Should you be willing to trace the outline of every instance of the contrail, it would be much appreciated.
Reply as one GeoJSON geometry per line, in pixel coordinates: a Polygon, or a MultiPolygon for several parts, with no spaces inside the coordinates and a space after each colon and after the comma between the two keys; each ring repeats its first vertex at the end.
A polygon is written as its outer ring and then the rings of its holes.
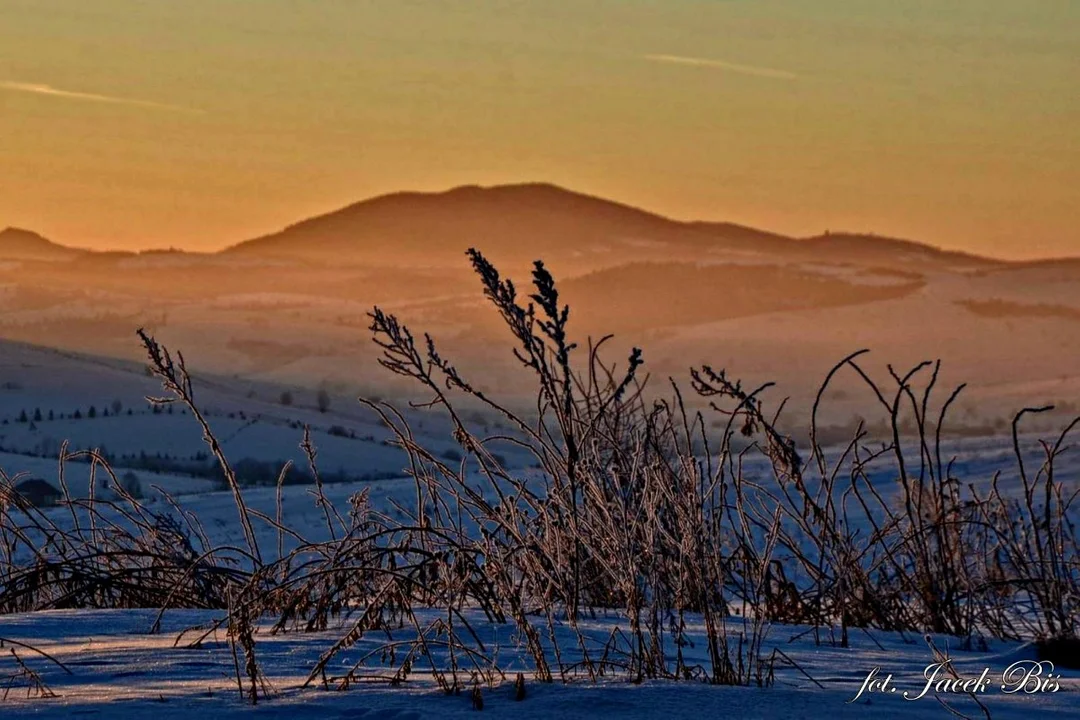
{"type": "Polygon", "coordinates": [[[0,89],[68,99],[102,103],[117,104],[163,110],[196,114],[204,114],[204,111],[196,109],[144,100],[59,89],[46,84],[28,83],[9,81],[0,81],[0,89]]]}
{"type": "Polygon", "coordinates": [[[644,59],[655,62],[714,68],[746,75],[781,80],[797,80],[799,76],[791,72],[769,68],[732,63],[720,60],[670,55],[651,54],[644,56],[644,59]]]}

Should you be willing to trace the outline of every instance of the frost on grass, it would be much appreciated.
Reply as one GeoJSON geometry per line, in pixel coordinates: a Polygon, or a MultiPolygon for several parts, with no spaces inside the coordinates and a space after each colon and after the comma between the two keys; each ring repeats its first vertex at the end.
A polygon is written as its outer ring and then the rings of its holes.
{"type": "MultiPolygon", "coordinates": [[[[570,715],[589,697],[626,716],[693,710],[695,703],[731,702],[744,715],[804,707],[808,714],[896,711],[898,699],[883,694],[846,706],[872,668],[889,665],[915,678],[947,648],[996,660],[1037,647],[1074,647],[1080,624],[1080,579],[1073,506],[1077,481],[1066,473],[1071,425],[1033,448],[1021,430],[1028,408],[1013,422],[1012,473],[961,477],[943,433],[949,411],[962,391],[938,392],[939,364],[925,363],[877,384],[854,353],[836,365],[819,394],[842,371],[860,378],[889,431],[877,438],[860,426],[846,445],[821,447],[814,422],[802,439],[780,431],[781,403],[769,406],[769,386],[749,387],[708,365],[691,371],[688,385],[649,383],[637,348],[620,365],[603,362],[607,337],[580,347],[571,339],[569,311],[543,263],[535,264],[532,292],[525,297],[478,252],[468,253],[486,297],[506,325],[517,361],[536,383],[536,405],[525,410],[502,404],[440,353],[434,338],[415,335],[394,316],[374,308],[370,328],[387,371],[412,380],[430,399],[422,406],[448,420],[458,452],[434,451],[391,404],[363,401],[392,435],[408,476],[387,493],[324,484],[308,432],[300,443],[313,484],[302,498],[280,478],[276,490],[249,492],[203,415],[184,357],[139,333],[164,392],[154,403],[183,405],[220,468],[227,492],[208,515],[168,498],[153,507],[128,493],[100,453],[81,453],[116,496],[75,498],[60,473],[64,507],[46,511],[30,506],[5,479],[0,489],[0,613],[23,630],[23,641],[76,669],[57,681],[28,665],[16,679],[71,703],[108,701],[118,695],[148,700],[299,706],[399,703],[434,709],[434,695],[447,696],[448,707],[493,710],[520,693],[524,707],[570,715]],[[132,679],[74,665],[104,652],[133,669],[132,679]],[[471,420],[477,407],[500,416],[505,430],[492,436],[471,420]],[[138,633],[92,632],[86,619],[138,633]],[[304,522],[293,522],[298,501],[312,510],[304,522]]],[[[918,712],[1010,711],[1055,706],[1055,692],[1036,696],[952,697],[918,705],[918,712]]]]}

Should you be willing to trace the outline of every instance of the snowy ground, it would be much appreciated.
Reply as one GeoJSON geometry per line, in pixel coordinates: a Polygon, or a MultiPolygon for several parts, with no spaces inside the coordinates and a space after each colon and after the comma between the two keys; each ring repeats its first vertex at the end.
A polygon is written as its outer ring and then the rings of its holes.
{"type": "MultiPolygon", "coordinates": [[[[209,717],[413,718],[475,716],[469,693],[446,696],[428,678],[414,679],[393,690],[381,684],[359,684],[345,691],[301,687],[315,659],[338,635],[331,631],[309,635],[257,636],[257,650],[276,695],[253,709],[238,697],[230,648],[221,636],[194,650],[172,647],[179,631],[214,615],[188,611],[167,613],[161,635],[146,635],[155,615],[153,611],[58,611],[0,618],[0,637],[32,642],[66,665],[71,674],[26,652],[20,653],[58,697],[27,699],[25,689],[15,688],[0,706],[4,717],[129,717],[184,718],[199,714],[209,717]]],[[[593,684],[582,678],[567,684],[540,685],[527,676],[525,700],[513,700],[513,672],[528,669],[518,656],[508,627],[489,625],[482,629],[500,649],[497,658],[509,677],[499,685],[482,684],[485,714],[490,717],[537,718],[659,717],[824,718],[950,717],[931,692],[917,701],[904,699],[922,692],[924,668],[933,661],[924,641],[888,633],[854,634],[850,649],[814,644],[810,634],[793,640],[804,628],[772,627],[766,647],[776,646],[797,662],[816,683],[793,668],[780,669],[772,688],[713,687],[693,682],[658,682],[635,685],[615,677],[593,684]],[[895,692],[869,693],[850,703],[873,667],[894,675],[895,692]]],[[[995,718],[1077,717],[1080,706],[1080,675],[1074,671],[1045,692],[1002,692],[1002,673],[1011,665],[1035,657],[1029,647],[994,643],[987,652],[953,654],[958,670],[966,677],[976,677],[987,667],[991,683],[979,697],[995,718]]],[[[955,709],[971,717],[983,717],[981,711],[967,696],[941,694],[955,709]]],[[[596,637],[606,635],[619,620],[601,617],[590,628],[596,637]]],[[[365,648],[363,642],[341,662],[350,664],[365,648]]],[[[0,672],[10,670],[11,660],[2,658],[0,672]]],[[[703,643],[688,652],[702,654],[703,643]]]]}
{"type": "MultiPolygon", "coordinates": [[[[0,468],[11,477],[22,474],[56,483],[57,458],[64,442],[70,451],[97,449],[108,453],[118,474],[133,469],[145,489],[156,484],[175,496],[207,491],[213,485],[202,478],[188,476],[179,469],[186,465],[207,467],[207,449],[200,427],[187,411],[177,405],[154,414],[145,397],[162,395],[161,382],[147,375],[140,364],[73,354],[0,340],[0,468]],[[145,460],[165,457],[169,473],[151,471],[145,460]]],[[[309,465],[300,445],[306,425],[317,448],[320,472],[358,479],[383,477],[399,472],[404,464],[402,453],[386,444],[391,436],[374,412],[357,402],[358,394],[329,387],[329,408],[320,413],[314,389],[271,384],[199,374],[195,377],[199,405],[231,462],[255,460],[278,468],[288,460],[303,470],[309,465]]],[[[414,430],[435,453],[454,458],[460,449],[451,437],[445,417],[405,409],[414,430]]],[[[78,498],[86,495],[85,471],[70,463],[70,491],[78,498]]],[[[469,416],[496,429],[497,418],[473,413],[469,416]]],[[[383,394],[380,388],[370,388],[365,397],[383,394]]],[[[514,461],[514,448],[499,450],[514,461]]]]}
{"type": "MultiPolygon", "coordinates": [[[[448,697],[418,670],[404,686],[392,689],[382,684],[361,684],[343,692],[301,687],[315,660],[342,634],[340,629],[314,634],[272,636],[264,630],[256,636],[258,656],[276,695],[253,710],[242,702],[235,685],[233,661],[228,643],[219,635],[196,650],[173,647],[180,630],[216,617],[221,613],[173,611],[166,614],[162,634],[147,635],[156,613],[147,611],[59,611],[0,617],[0,637],[34,644],[66,665],[71,675],[28,652],[19,652],[58,697],[27,699],[25,687],[16,686],[0,705],[4,717],[188,717],[197,712],[209,716],[380,718],[454,717],[475,712],[468,693],[448,697]]],[[[772,626],[763,646],[766,655],[776,647],[803,668],[779,667],[773,688],[710,687],[696,682],[631,684],[616,676],[595,685],[580,677],[569,685],[534,683],[510,626],[498,626],[476,616],[477,627],[508,678],[499,684],[482,686],[487,716],[516,718],[775,717],[950,717],[931,693],[920,700],[904,700],[904,690],[917,695],[924,685],[923,673],[934,657],[922,638],[881,632],[854,632],[848,650],[835,646],[827,636],[817,646],[803,628],[772,626]],[[851,703],[867,675],[875,666],[892,675],[897,692],[868,693],[851,703]],[[511,682],[519,669],[529,677],[526,700],[515,703],[511,682]]],[[[1014,663],[1034,660],[1032,647],[993,641],[984,652],[950,651],[964,677],[977,677],[986,667],[993,682],[978,696],[995,718],[1080,717],[1080,671],[1057,670],[1059,691],[1005,693],[1001,688],[1002,674],[1014,663]]],[[[226,493],[207,493],[183,497],[182,506],[198,515],[214,543],[238,543],[241,537],[232,500],[226,493]]],[[[410,507],[414,484],[401,479],[326,486],[328,500],[344,511],[350,495],[367,487],[376,507],[395,515],[394,503],[410,507]]],[[[309,486],[283,488],[284,523],[316,541],[324,536],[322,511],[315,506],[309,486]]],[[[982,479],[1010,462],[999,443],[972,441],[956,451],[966,477],[982,479]]],[[[245,490],[248,504],[272,516],[277,499],[272,487],[245,490]]],[[[603,615],[590,623],[589,632],[600,644],[624,619],[603,615]]],[[[942,696],[968,717],[983,717],[981,710],[966,697],[942,696]]],[[[276,548],[276,531],[256,521],[256,531],[262,548],[276,548]]],[[[341,658],[345,671],[368,646],[363,642],[341,658]]],[[[0,678],[14,670],[13,660],[0,649],[0,678]]],[[[704,663],[704,637],[686,652],[704,663]]],[[[48,511],[62,525],[66,520],[66,508],[48,511]]],[[[1076,478],[1076,461],[1070,461],[1064,473],[1076,478]]],[[[164,503],[149,501],[156,511],[168,512],[164,503]]],[[[948,648],[948,638],[935,638],[938,648],[948,648]]],[[[573,647],[568,633],[559,645],[573,647]]]]}
{"type": "MultiPolygon", "coordinates": [[[[258,655],[276,693],[256,709],[243,704],[236,689],[232,654],[223,636],[194,649],[174,648],[178,631],[220,615],[176,610],[166,614],[162,634],[147,635],[156,612],[147,611],[60,611],[0,617],[0,637],[33,644],[64,663],[71,675],[25,650],[19,653],[58,697],[26,699],[26,687],[16,685],[0,703],[0,717],[132,717],[179,718],[201,713],[207,716],[390,718],[454,717],[475,712],[467,692],[448,697],[418,672],[403,688],[368,683],[343,692],[301,687],[316,658],[340,636],[340,629],[317,634],[256,637],[258,655]]],[[[827,637],[817,646],[802,628],[773,626],[764,644],[765,655],[777,648],[791,657],[806,674],[791,667],[779,668],[772,689],[713,687],[694,682],[630,684],[616,676],[594,685],[584,679],[546,686],[534,682],[509,626],[480,625],[508,679],[497,686],[483,685],[485,711],[489,716],[518,718],[773,717],[949,717],[948,711],[930,696],[908,702],[902,692],[919,693],[932,654],[921,638],[878,632],[853,634],[851,648],[836,648],[827,637]],[[893,676],[897,692],[869,693],[852,703],[868,673],[876,667],[893,676]],[[529,677],[526,700],[515,703],[510,682],[519,669],[529,677]]],[[[985,652],[952,652],[964,676],[978,676],[985,667],[996,681],[979,696],[995,718],[1080,717],[1080,671],[1064,670],[1059,691],[1003,693],[1000,678],[1011,664],[1034,659],[1031,647],[993,642],[985,652]]],[[[100,441],[92,435],[104,427],[113,447],[137,447],[152,436],[194,445],[172,448],[176,452],[194,452],[199,439],[191,417],[158,415],[74,423],[66,430],[85,429],[84,445],[100,441]],[[148,419],[155,428],[139,426],[148,419]]],[[[143,481],[187,493],[180,504],[198,516],[213,544],[243,544],[235,507],[229,493],[211,492],[185,478],[161,476],[143,481]]],[[[1010,444],[998,437],[951,441],[945,457],[955,457],[954,474],[982,488],[1000,470],[1003,487],[1016,489],[1019,483],[1010,444]]],[[[326,469],[401,471],[403,456],[375,440],[316,437],[326,469]]],[[[263,456],[268,448],[296,447],[301,434],[268,409],[263,423],[242,430],[243,421],[219,414],[214,421],[225,433],[230,452],[263,456]]],[[[408,479],[328,484],[326,496],[344,514],[350,495],[367,488],[376,509],[397,517],[396,504],[411,508],[414,488],[408,479]]],[[[325,539],[324,512],[314,504],[310,486],[291,486],[283,488],[283,522],[314,542],[325,539]]],[[[55,479],[56,460],[0,454],[0,467],[55,479]]],[[[249,505],[272,517],[276,512],[275,488],[250,488],[243,493],[249,505]]],[[[1075,485],[1080,477],[1080,453],[1070,452],[1060,459],[1058,478],[1075,485]]],[[[277,551],[277,531],[257,521],[254,526],[261,548],[277,551]]],[[[589,628],[599,642],[624,620],[601,616],[589,628]]],[[[77,497],[87,482],[85,465],[70,464],[69,481],[77,497]]],[[[949,701],[968,717],[983,717],[981,710],[964,696],[949,701]]],[[[16,668],[6,648],[0,648],[0,679],[16,668]]],[[[29,428],[8,426],[8,440],[29,440],[29,428]]],[[[373,432],[372,422],[338,416],[357,430],[373,432]]],[[[147,504],[157,512],[171,512],[147,487],[147,504]]],[[[62,527],[69,521],[67,508],[46,511],[62,527]]],[[[449,450],[454,446],[431,425],[427,431],[449,450]]],[[[704,661],[704,639],[688,651],[704,661]]],[[[1030,452],[1038,448],[1033,437],[1024,437],[1023,446],[1030,452]]],[[[313,421],[328,422],[315,411],[305,410],[313,421]]],[[[354,661],[362,645],[343,656],[354,661]]],[[[885,471],[881,482],[892,483],[895,476],[885,471]]],[[[762,467],[750,462],[746,470],[760,473],[762,467]]]]}
{"type": "MultiPolygon", "coordinates": [[[[202,480],[140,472],[146,504],[156,513],[176,514],[152,487],[156,485],[179,498],[180,506],[197,517],[214,545],[244,545],[244,538],[232,496],[227,492],[209,492],[209,482],[202,480]]],[[[996,473],[1002,490],[1006,494],[1020,493],[1021,485],[1011,443],[999,438],[969,438],[950,442],[943,452],[944,457],[954,459],[953,473],[981,492],[986,492],[996,473]]],[[[373,508],[399,521],[415,504],[415,484],[406,477],[377,480],[333,483],[324,486],[325,496],[344,517],[348,514],[350,496],[367,490],[373,508]]],[[[313,485],[289,485],[281,489],[283,523],[313,543],[330,539],[323,510],[316,506],[313,485]]],[[[55,481],[57,461],[0,454],[0,466],[11,476],[16,468],[39,472],[41,477],[55,481]]],[[[277,512],[277,489],[273,487],[250,487],[242,491],[247,505],[273,518],[277,512]]],[[[1057,477],[1068,487],[1080,490],[1080,452],[1070,450],[1057,459],[1057,477]]],[[[878,469],[870,471],[879,490],[886,498],[896,495],[895,469],[891,458],[885,458],[878,469]]],[[[88,466],[80,463],[67,463],[66,468],[67,482],[73,497],[87,496],[88,466]]],[[[266,558],[277,552],[278,532],[257,519],[253,524],[257,538],[266,558]]],[[[1029,473],[1035,473],[1042,460],[1036,435],[1020,438],[1029,473]]],[[[382,447],[384,470],[402,471],[404,455],[392,448],[382,447]]],[[[749,475],[764,476],[769,472],[767,461],[759,456],[744,460],[744,469],[749,475]]],[[[70,527],[70,511],[66,508],[53,508],[45,511],[60,527],[70,527]]],[[[347,468],[366,467],[367,455],[361,450],[347,468]]],[[[914,470],[919,466],[916,452],[907,459],[914,470]]],[[[520,454],[515,458],[519,467],[524,465],[525,456],[520,454]]],[[[287,551],[294,543],[286,536],[284,545],[287,551]]],[[[523,468],[518,471],[523,476],[533,472],[523,468]]],[[[319,447],[320,465],[324,451],[319,447]]],[[[477,488],[483,490],[483,484],[478,480],[477,488]]],[[[496,497],[488,491],[490,501],[496,497]]]]}

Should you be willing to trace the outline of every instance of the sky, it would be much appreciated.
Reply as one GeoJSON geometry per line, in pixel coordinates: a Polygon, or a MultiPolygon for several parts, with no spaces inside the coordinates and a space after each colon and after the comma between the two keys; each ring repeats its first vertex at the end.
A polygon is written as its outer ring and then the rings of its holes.
{"type": "Polygon", "coordinates": [[[176,247],[210,251],[374,195],[401,190],[442,190],[458,185],[542,181],[640,206],[676,218],[732,221],[800,236],[840,230],[875,232],[983,254],[1016,259],[1080,254],[1080,1],[1053,0],[469,0],[0,0],[0,226],[26,227],[63,243],[98,248],[176,247]]]}

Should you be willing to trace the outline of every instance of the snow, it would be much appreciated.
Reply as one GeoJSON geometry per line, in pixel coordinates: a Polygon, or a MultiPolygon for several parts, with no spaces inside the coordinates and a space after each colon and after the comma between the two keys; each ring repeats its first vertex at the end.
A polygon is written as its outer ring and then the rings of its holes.
{"type": "MultiPolygon", "coordinates": [[[[39,458],[0,452],[0,467],[16,484],[22,480],[23,476],[40,478],[58,486],[57,478],[59,463],[57,458],[39,458]]],[[[204,479],[139,470],[134,472],[144,492],[149,494],[151,486],[157,486],[169,494],[175,496],[209,492],[214,489],[214,482],[204,479]]],[[[73,497],[80,498],[88,496],[91,465],[79,462],[70,462],[65,464],[65,480],[73,497]]],[[[97,473],[99,483],[108,476],[99,469],[97,473]]],[[[116,471],[118,477],[125,475],[128,471],[118,467],[116,471]]]]}
{"type": "MultiPolygon", "coordinates": [[[[26,699],[24,691],[14,690],[1,705],[5,717],[127,717],[186,718],[198,713],[210,717],[383,718],[476,717],[470,697],[472,682],[465,676],[466,692],[447,696],[419,671],[400,687],[359,683],[344,691],[302,686],[313,663],[338,635],[335,630],[301,635],[256,635],[256,652],[275,693],[254,709],[243,703],[237,690],[230,646],[223,636],[212,637],[199,648],[173,647],[183,629],[216,616],[208,612],[176,611],[166,613],[161,634],[147,634],[155,611],[59,611],[0,617],[0,637],[33,643],[67,666],[72,675],[27,651],[19,653],[58,697],[26,699]]],[[[498,658],[507,676],[505,681],[481,682],[485,717],[517,719],[618,717],[627,719],[664,717],[823,718],[949,717],[932,696],[906,701],[902,693],[918,694],[923,687],[922,672],[933,660],[923,640],[889,633],[855,634],[848,649],[825,644],[815,647],[811,633],[793,640],[804,628],[774,627],[768,639],[801,666],[821,687],[793,668],[778,669],[774,687],[717,687],[695,682],[652,682],[636,685],[614,676],[594,684],[583,678],[545,686],[532,680],[528,668],[515,651],[508,626],[489,625],[480,631],[502,642],[498,658]],[[868,695],[850,703],[873,667],[894,674],[898,692],[868,695]],[[518,670],[526,673],[526,697],[515,702],[512,682],[518,670]]],[[[961,675],[975,677],[988,667],[996,683],[978,696],[995,718],[1077,717],[1080,683],[1076,676],[1063,680],[1057,692],[1006,694],[999,689],[1000,674],[1012,663],[1033,658],[1030,647],[996,642],[987,653],[952,653],[961,675]]],[[[983,715],[970,699],[951,696],[945,699],[956,709],[972,717],[983,715]]],[[[602,617],[588,624],[594,636],[605,636],[620,621],[602,617]]],[[[377,641],[364,640],[341,662],[348,665],[377,641]]],[[[703,642],[688,650],[704,660],[703,642]]],[[[10,670],[12,662],[0,658],[0,674],[10,670]]]]}
{"type": "MultiPolygon", "coordinates": [[[[323,632],[271,635],[264,624],[256,635],[256,653],[275,693],[253,710],[238,694],[230,645],[221,632],[193,650],[177,640],[183,630],[223,616],[221,611],[166,611],[161,633],[150,635],[156,610],[98,611],[79,610],[0,616],[0,637],[32,644],[68,666],[72,675],[25,650],[19,653],[58,698],[27,698],[25,687],[16,687],[0,705],[4,717],[125,717],[186,718],[197,712],[212,717],[384,718],[473,717],[470,675],[463,675],[464,693],[446,696],[418,663],[408,681],[395,688],[376,682],[355,683],[348,691],[302,686],[317,658],[344,632],[343,625],[323,632]]],[[[485,716],[516,718],[791,717],[802,718],[948,717],[947,711],[930,696],[911,702],[901,697],[904,690],[917,694],[933,654],[921,637],[876,631],[852,631],[850,648],[840,648],[825,630],[818,645],[808,627],[771,626],[762,649],[767,656],[775,647],[797,663],[797,668],[779,661],[773,688],[714,687],[696,681],[632,684],[617,673],[594,684],[579,675],[566,684],[541,685],[532,679],[531,666],[511,626],[491,623],[478,612],[465,613],[504,674],[493,682],[481,681],[485,716]],[[898,693],[868,694],[851,703],[868,673],[875,667],[894,675],[898,693]],[[526,675],[527,695],[523,702],[513,700],[512,682],[519,671],[526,675]]],[[[1066,670],[1057,692],[1006,694],[996,684],[978,696],[995,718],[1078,717],[1080,673],[1066,670]]],[[[230,496],[221,492],[188,495],[181,505],[199,516],[213,544],[237,544],[243,541],[230,496]]],[[[985,667],[998,678],[1013,662],[1035,660],[1031,645],[993,641],[981,652],[950,651],[964,677],[977,677],[985,667]]],[[[414,483],[403,479],[327,485],[327,500],[344,512],[351,494],[367,488],[377,508],[392,515],[395,503],[410,506],[414,483]]],[[[307,486],[283,487],[284,523],[314,541],[325,537],[324,517],[307,486]]],[[[990,440],[968,440],[956,448],[972,477],[1008,462],[1008,454],[990,440]]],[[[626,619],[601,611],[582,623],[587,636],[599,647],[626,619]]],[[[346,672],[361,655],[374,649],[381,638],[371,635],[335,659],[329,674],[346,672]]],[[[275,488],[251,488],[243,492],[248,505],[273,517],[276,503],[275,488]]],[[[689,661],[706,663],[704,631],[691,620],[694,645],[683,649],[689,661]]],[[[277,534],[270,526],[255,520],[258,543],[268,551],[276,548],[277,534]]],[[[948,703],[971,718],[983,715],[967,697],[947,697],[948,703]]],[[[569,627],[556,626],[563,649],[575,646],[569,627]]],[[[0,651],[0,679],[14,669],[13,660],[0,651]]],[[[66,508],[47,510],[59,525],[67,522],[66,508]]],[[[741,632],[741,618],[730,618],[728,633],[741,632]]],[[[937,648],[949,648],[949,638],[934,638],[937,648]]],[[[161,502],[151,504],[157,512],[170,512],[161,502]]]]}
{"type": "MultiPolygon", "coordinates": [[[[210,488],[208,481],[148,473],[125,456],[167,454],[172,460],[187,461],[208,451],[196,420],[178,405],[169,412],[153,413],[145,397],[163,395],[159,380],[148,376],[140,364],[85,356],[0,340],[0,468],[10,476],[24,472],[54,482],[61,443],[68,441],[69,450],[106,449],[118,474],[133,466],[144,485],[158,484],[172,494],[202,492],[210,488]],[[96,416],[88,417],[92,405],[96,416]],[[19,422],[23,412],[28,422],[19,422]],[[81,418],[72,418],[77,409],[81,418]]],[[[195,377],[197,402],[232,462],[251,459],[280,466],[289,461],[306,470],[309,462],[300,447],[304,425],[310,427],[312,441],[318,449],[319,470],[325,474],[343,473],[355,478],[384,477],[400,471],[405,461],[400,451],[385,444],[391,437],[374,412],[358,403],[356,395],[330,391],[331,404],[327,413],[317,410],[315,390],[199,374],[195,377]],[[287,406],[280,402],[286,391],[293,401],[287,406]]],[[[451,438],[446,419],[406,409],[415,430],[429,448],[442,455],[460,449],[451,438]]],[[[85,494],[86,482],[72,481],[72,490],[78,498],[85,494]]],[[[509,446],[499,450],[511,460],[520,452],[509,446]]],[[[68,467],[78,474],[78,464],[68,467]]]]}
{"type": "MultiPolygon", "coordinates": [[[[175,642],[182,629],[222,616],[220,612],[168,611],[160,634],[148,635],[156,610],[95,611],[79,610],[0,616],[0,637],[35,645],[67,665],[72,675],[26,650],[18,654],[59,697],[27,699],[25,687],[16,685],[0,704],[2,717],[125,717],[186,718],[198,712],[210,717],[410,718],[475,716],[468,692],[446,696],[420,667],[402,687],[363,683],[343,692],[301,687],[315,661],[344,631],[337,627],[322,633],[270,635],[264,626],[256,636],[256,652],[276,694],[254,709],[244,704],[236,689],[231,648],[222,634],[193,650],[175,642]]],[[[765,655],[777,647],[802,668],[779,667],[773,688],[710,687],[698,682],[652,682],[635,685],[616,675],[594,684],[579,676],[568,684],[541,685],[531,679],[529,660],[519,649],[511,627],[493,624],[475,612],[470,616],[507,678],[483,689],[485,714],[498,718],[803,717],[807,718],[948,717],[947,711],[931,698],[906,702],[899,693],[871,694],[850,703],[874,666],[894,675],[901,689],[917,690],[932,654],[921,638],[877,631],[852,633],[850,648],[838,647],[826,636],[818,646],[805,628],[773,626],[764,643],[765,655]],[[510,685],[519,670],[527,676],[527,699],[515,703],[510,685]]],[[[166,452],[179,457],[205,450],[193,417],[181,414],[152,414],[137,404],[143,394],[158,394],[157,383],[129,364],[99,363],[12,345],[4,358],[12,385],[0,393],[0,414],[10,422],[0,428],[0,465],[10,476],[22,472],[56,481],[57,459],[30,454],[44,442],[70,437],[73,449],[106,446],[113,454],[166,452]],[[21,408],[69,412],[95,404],[100,412],[115,398],[122,399],[125,411],[119,416],[18,423],[13,419],[21,408]],[[57,376],[56,371],[75,368],[76,374],[57,376]]],[[[354,403],[336,396],[330,414],[300,405],[285,408],[275,401],[283,386],[257,386],[214,380],[199,383],[200,396],[230,459],[293,460],[305,468],[297,423],[311,424],[322,471],[381,477],[402,471],[404,455],[383,442],[389,435],[354,403]],[[340,425],[357,437],[330,435],[331,425],[340,425]]],[[[214,545],[243,545],[236,509],[228,493],[209,492],[209,481],[138,471],[147,502],[156,513],[173,511],[149,489],[155,485],[180,498],[182,507],[198,516],[214,545]]],[[[1065,670],[1060,691],[1009,695],[993,687],[980,697],[995,718],[1080,717],[1080,672],[1065,670]]],[[[1000,437],[950,440],[944,455],[955,458],[954,474],[981,487],[1000,469],[1002,488],[1015,490],[1018,484],[1010,443],[1000,437]]],[[[395,518],[413,503],[413,482],[399,478],[326,485],[326,498],[344,514],[352,494],[367,489],[375,508],[395,518]]],[[[282,488],[283,523],[313,542],[326,539],[325,518],[306,485],[282,488]]],[[[1034,658],[1031,646],[993,641],[982,653],[951,650],[963,675],[974,676],[987,667],[999,676],[1010,664],[1034,658]]],[[[440,421],[426,413],[415,422],[426,445],[441,453],[455,447],[440,421]]],[[[276,488],[245,488],[245,502],[270,517],[276,514],[276,488]]],[[[602,613],[585,623],[589,636],[599,643],[626,620],[602,613]]],[[[75,497],[85,497],[89,477],[87,464],[68,463],[65,476],[75,497]]],[[[1080,452],[1060,457],[1059,477],[1074,485],[1080,474],[1080,452]]],[[[256,519],[255,534],[267,557],[277,551],[277,531],[256,519]]],[[[377,641],[372,637],[342,655],[343,672],[377,641]]],[[[969,717],[982,717],[981,710],[965,697],[948,700],[969,717]]],[[[16,668],[7,648],[0,648],[0,681],[16,668]]],[[[63,528],[71,521],[67,507],[45,511],[63,528]]],[[[703,663],[705,643],[699,627],[699,641],[684,652],[703,663]]],[[[1033,435],[1021,439],[1035,467],[1039,459],[1033,435]]],[[[560,626],[560,647],[574,646],[569,629],[560,626]]],[[[507,451],[513,466],[523,468],[526,460],[507,451]]],[[[934,638],[937,647],[946,648],[947,638],[934,638]]],[[[286,550],[296,542],[285,537],[286,550]]]]}

